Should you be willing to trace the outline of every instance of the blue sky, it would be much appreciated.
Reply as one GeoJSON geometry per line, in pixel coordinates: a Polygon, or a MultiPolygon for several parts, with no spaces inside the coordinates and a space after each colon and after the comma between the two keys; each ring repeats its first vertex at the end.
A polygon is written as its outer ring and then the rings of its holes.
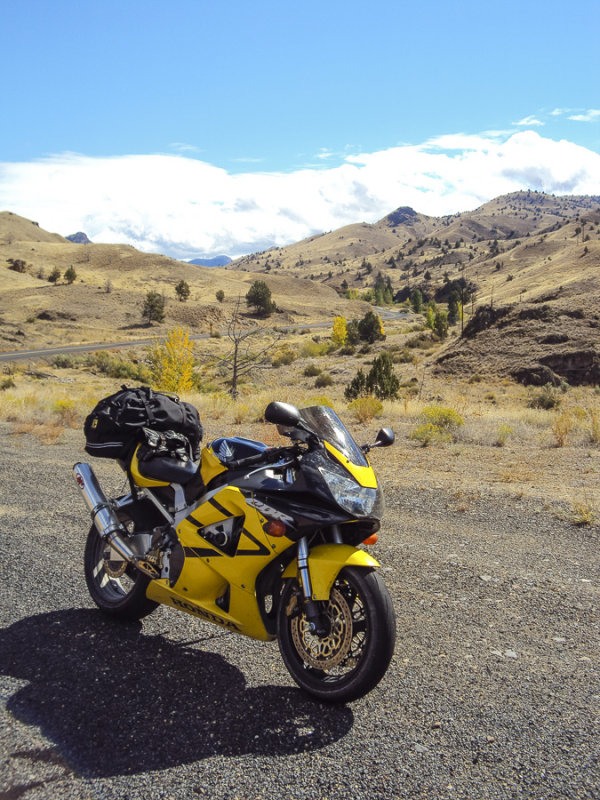
{"type": "Polygon", "coordinates": [[[600,5],[588,0],[570,6],[556,2],[393,2],[383,1],[228,2],[129,0],[35,0],[20,4],[1,0],[0,51],[3,74],[3,122],[0,126],[0,207],[36,218],[42,226],[66,234],[81,227],[96,241],[128,241],[137,246],[183,257],[224,251],[234,255],[289,241],[352,221],[373,221],[397,206],[422,203],[416,210],[436,214],[472,208],[504,189],[533,188],[557,192],[600,193],[600,49],[597,43],[600,5]]]}

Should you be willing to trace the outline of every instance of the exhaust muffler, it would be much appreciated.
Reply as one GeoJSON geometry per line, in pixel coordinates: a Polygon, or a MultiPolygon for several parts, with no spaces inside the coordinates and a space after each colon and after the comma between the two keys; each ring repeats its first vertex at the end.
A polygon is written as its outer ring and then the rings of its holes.
{"type": "Polygon", "coordinates": [[[78,485],[82,492],[86,505],[90,511],[92,520],[101,538],[105,540],[124,560],[133,565],[151,578],[160,577],[160,573],[151,563],[135,554],[122,536],[127,534],[113,507],[103,491],[93,470],[89,464],[82,462],[77,462],[72,469],[78,485]]]}

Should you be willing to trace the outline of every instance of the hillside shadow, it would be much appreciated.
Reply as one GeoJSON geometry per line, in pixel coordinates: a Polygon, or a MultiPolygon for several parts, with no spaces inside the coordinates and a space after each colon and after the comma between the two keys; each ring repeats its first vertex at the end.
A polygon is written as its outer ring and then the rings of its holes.
{"type": "Polygon", "coordinates": [[[54,743],[75,771],[89,777],[135,774],[193,762],[215,755],[284,755],[321,748],[344,736],[352,728],[353,714],[348,707],[327,706],[312,700],[295,688],[270,686],[247,688],[243,674],[219,655],[174,642],[161,635],[144,635],[140,624],[120,624],[104,617],[99,612],[85,609],[53,612],[25,618],[0,632],[0,672],[29,682],[8,699],[7,708],[23,723],[39,726],[43,734],[54,743]]]}

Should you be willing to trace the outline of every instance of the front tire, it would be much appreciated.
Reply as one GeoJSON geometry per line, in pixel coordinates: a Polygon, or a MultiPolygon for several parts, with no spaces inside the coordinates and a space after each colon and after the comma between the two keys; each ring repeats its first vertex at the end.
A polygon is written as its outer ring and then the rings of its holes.
{"type": "MultiPolygon", "coordinates": [[[[84,557],[84,570],[86,581],[91,598],[104,613],[116,618],[131,621],[139,620],[152,612],[159,604],[146,597],[146,589],[151,579],[131,565],[124,563],[120,558],[100,536],[93,524],[87,538],[84,557]]],[[[126,528],[133,530],[133,522],[128,518],[122,516],[121,520],[126,528]]]]}
{"type": "Polygon", "coordinates": [[[395,639],[395,616],[390,596],[381,578],[375,572],[348,566],[340,572],[322,609],[329,620],[331,630],[327,636],[319,637],[311,632],[308,620],[301,609],[302,595],[295,580],[289,581],[284,589],[278,611],[278,641],[284,663],[297,684],[307,692],[321,700],[339,703],[358,699],[374,688],[386,672],[393,654],[395,639]]]}

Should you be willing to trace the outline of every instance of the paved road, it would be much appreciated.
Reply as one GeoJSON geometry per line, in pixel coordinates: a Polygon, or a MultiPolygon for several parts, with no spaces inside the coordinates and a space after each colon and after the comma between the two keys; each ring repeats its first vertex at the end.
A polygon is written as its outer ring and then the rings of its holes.
{"type": "MultiPolygon", "coordinates": [[[[0,363],[22,360],[31,360],[49,358],[61,354],[75,354],[105,350],[109,350],[147,346],[155,341],[157,337],[149,337],[141,339],[120,342],[71,345],[15,351],[0,352],[0,363]]],[[[331,321],[299,325],[277,326],[278,330],[287,331],[303,328],[314,329],[331,327],[331,321]]],[[[408,312],[398,311],[382,308],[377,308],[377,310],[384,319],[398,319],[406,316],[408,312]]],[[[205,334],[192,335],[190,338],[196,341],[210,338],[210,334],[205,334]]]]}
{"type": "MultiPolygon", "coordinates": [[[[329,707],[310,700],[296,688],[283,667],[276,645],[254,642],[161,607],[141,624],[122,625],[104,619],[89,600],[82,573],[82,556],[88,520],[70,465],[82,457],[81,435],[71,430],[66,442],[48,448],[29,436],[12,437],[6,424],[0,423],[0,799],[5,800],[189,800],[198,796],[219,800],[380,800],[384,798],[597,799],[600,784],[598,588],[600,581],[598,531],[577,529],[526,501],[486,496],[471,501],[468,511],[452,513],[453,493],[402,482],[387,488],[387,515],[379,544],[374,549],[395,605],[398,622],[397,652],[382,683],[367,697],[348,706],[329,707]]],[[[124,484],[114,465],[97,460],[94,467],[109,492],[124,484]]],[[[376,453],[382,464],[393,455],[391,450],[376,453]]]]}

